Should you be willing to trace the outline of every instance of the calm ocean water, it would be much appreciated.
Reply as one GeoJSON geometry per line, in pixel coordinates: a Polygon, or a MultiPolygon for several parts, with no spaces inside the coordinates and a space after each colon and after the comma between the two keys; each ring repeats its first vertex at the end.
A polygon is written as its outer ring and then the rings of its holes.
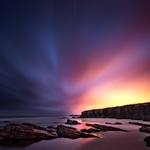
{"type": "MultiPolygon", "coordinates": [[[[130,121],[134,121],[132,120],[127,120],[123,119],[119,120],[115,119],[109,119],[91,118],[85,119],[78,118],[77,120],[83,124],[77,125],[72,125],[72,127],[74,127],[78,129],[79,130],[85,128],[89,128],[84,124],[89,123],[94,123],[105,124],[105,122],[110,122],[114,123],[115,122],[120,122],[124,124],[122,125],[115,125],[115,127],[118,127],[130,131],[129,133],[119,132],[105,132],[97,133],[97,135],[101,138],[88,138],[84,139],[84,138],[75,139],[75,140],[64,138],[59,138],[51,140],[43,140],[39,142],[33,143],[28,143],[17,145],[8,145],[6,146],[0,145],[0,150],[81,150],[85,149],[92,150],[98,150],[98,148],[93,146],[91,147],[89,146],[87,147],[88,144],[97,141],[97,144],[101,144],[99,143],[104,140],[105,144],[108,138],[109,141],[110,137],[111,137],[113,141],[113,135],[115,134],[118,136],[122,137],[126,134],[137,133],[137,142],[139,142],[140,140],[139,140],[141,137],[141,140],[142,149],[138,149],[141,150],[147,150],[147,146],[146,148],[144,141],[143,143],[143,137],[147,135],[146,133],[142,133],[138,132],[139,126],[131,125],[127,123],[130,121]]],[[[20,123],[27,122],[35,124],[44,127],[52,126],[55,127],[58,125],[63,124],[68,120],[61,117],[23,117],[21,118],[1,118],[0,121],[0,126],[5,125],[9,123],[20,123]],[[6,120],[8,123],[5,123],[6,120]]],[[[102,146],[100,150],[110,150],[107,148],[108,144],[102,146]]],[[[145,123],[150,124],[150,122],[144,122],[145,123]]],[[[144,121],[136,121],[138,122],[142,122],[144,121]]],[[[102,145],[102,144],[98,146],[98,147],[102,145]]],[[[109,149],[111,150],[112,149],[113,150],[113,148],[109,149]]],[[[134,150],[135,146],[133,149],[134,150]]],[[[115,149],[118,150],[120,149],[115,149]]]]}

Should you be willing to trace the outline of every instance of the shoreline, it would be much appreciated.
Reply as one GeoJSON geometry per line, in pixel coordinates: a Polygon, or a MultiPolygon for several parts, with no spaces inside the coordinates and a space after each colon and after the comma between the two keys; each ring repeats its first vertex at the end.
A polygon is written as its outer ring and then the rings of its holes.
{"type": "MultiPolygon", "coordinates": [[[[144,143],[144,140],[145,137],[150,135],[149,133],[145,133],[138,131],[141,126],[130,124],[128,123],[132,120],[130,119],[122,119],[104,118],[106,119],[98,118],[76,118],[74,119],[82,123],[78,125],[71,125],[69,126],[74,127],[78,130],[85,128],[86,128],[86,123],[106,125],[107,126],[106,122],[114,123],[115,122],[120,122],[123,124],[121,125],[114,125],[108,124],[108,126],[116,127],[127,130],[130,132],[113,131],[101,132],[95,133],[101,138],[90,138],[84,139],[86,138],[73,139],[61,138],[50,140],[43,140],[39,142],[23,147],[24,150],[30,150],[35,149],[39,150],[43,149],[45,150],[49,150],[49,147],[52,147],[53,150],[59,150],[57,149],[66,150],[66,149],[73,150],[99,150],[97,149],[104,150],[128,150],[126,149],[135,150],[133,149],[140,150],[149,150],[149,146],[148,148],[145,141],[144,143]]],[[[27,121],[32,121],[31,123],[37,124],[41,126],[45,127],[49,125],[56,125],[54,126],[61,124],[65,125],[66,119],[62,119],[50,117],[48,118],[42,117],[44,118],[38,117],[40,118],[34,118],[33,120],[29,120],[31,119],[26,117],[27,121]],[[54,124],[54,121],[58,122],[54,124]]],[[[23,145],[19,144],[22,146],[13,148],[15,147],[4,146],[0,145],[0,150],[21,150],[23,145]]],[[[149,121],[136,120],[136,122],[149,124],[149,121]]],[[[23,117],[22,120],[19,119],[18,121],[25,121],[23,117]]],[[[14,118],[15,123],[17,121],[16,118],[14,118]]]]}

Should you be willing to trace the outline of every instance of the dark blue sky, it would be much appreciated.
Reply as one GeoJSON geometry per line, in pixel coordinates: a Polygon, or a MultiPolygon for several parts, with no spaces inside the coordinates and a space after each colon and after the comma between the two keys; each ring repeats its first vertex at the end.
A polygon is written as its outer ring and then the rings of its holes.
{"type": "Polygon", "coordinates": [[[149,85],[150,77],[150,1],[148,0],[93,0],[0,0],[0,115],[55,115],[71,113],[78,113],[82,110],[91,108],[108,106],[139,102],[150,101],[150,83],[149,85]],[[140,89],[141,95],[138,95],[139,99],[135,96],[140,89]],[[125,97],[123,95],[129,95],[132,99],[125,97]],[[122,93],[121,96],[116,93],[122,93]],[[110,94],[110,97],[105,96],[110,94]]]}

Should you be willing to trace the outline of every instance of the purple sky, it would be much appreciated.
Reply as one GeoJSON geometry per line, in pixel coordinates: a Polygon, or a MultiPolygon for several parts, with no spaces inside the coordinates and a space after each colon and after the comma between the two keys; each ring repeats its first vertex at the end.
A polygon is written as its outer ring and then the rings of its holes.
{"type": "Polygon", "coordinates": [[[1,0],[0,3],[0,112],[1,116],[6,115],[56,115],[74,113],[78,113],[85,109],[108,106],[119,105],[130,103],[150,101],[150,0],[84,0],[1,0]],[[125,95],[129,96],[125,100],[125,95]]]}

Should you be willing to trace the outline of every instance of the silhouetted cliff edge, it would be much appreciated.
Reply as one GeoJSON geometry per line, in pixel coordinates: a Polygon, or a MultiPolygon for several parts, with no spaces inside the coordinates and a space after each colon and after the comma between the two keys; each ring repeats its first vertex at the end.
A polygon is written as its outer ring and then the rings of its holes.
{"type": "Polygon", "coordinates": [[[96,109],[84,111],[81,114],[81,118],[109,118],[126,119],[134,119],[141,120],[150,121],[150,102],[146,103],[144,103],[128,105],[113,107],[100,109],[96,109]]]}

